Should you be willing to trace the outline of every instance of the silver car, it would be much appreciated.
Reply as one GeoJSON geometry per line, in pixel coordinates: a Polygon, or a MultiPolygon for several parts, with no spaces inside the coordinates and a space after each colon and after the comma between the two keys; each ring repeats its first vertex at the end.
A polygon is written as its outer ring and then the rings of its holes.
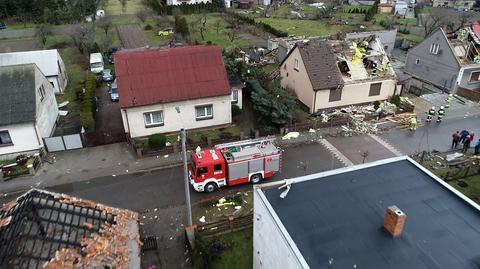
{"type": "Polygon", "coordinates": [[[105,82],[113,81],[114,79],[113,71],[110,69],[104,69],[102,72],[102,80],[105,82]]]}
{"type": "Polygon", "coordinates": [[[118,88],[117,84],[117,80],[115,78],[115,80],[111,85],[108,93],[109,93],[111,101],[115,102],[119,100],[118,88]]]}

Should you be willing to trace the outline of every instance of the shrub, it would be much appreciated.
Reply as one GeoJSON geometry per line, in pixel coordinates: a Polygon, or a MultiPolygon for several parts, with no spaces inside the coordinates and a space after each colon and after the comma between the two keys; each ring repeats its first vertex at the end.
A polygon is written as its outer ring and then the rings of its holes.
{"type": "Polygon", "coordinates": [[[152,149],[162,149],[165,147],[166,141],[167,140],[165,135],[161,134],[154,134],[149,137],[148,140],[149,147],[152,149]]]}
{"type": "Polygon", "coordinates": [[[97,81],[95,76],[89,76],[85,82],[85,90],[80,117],[81,122],[86,131],[89,132],[93,131],[95,128],[95,116],[96,106],[95,97],[96,85],[97,81]]]}
{"type": "Polygon", "coordinates": [[[394,95],[393,97],[392,95],[391,103],[395,104],[398,108],[399,107],[401,102],[400,97],[400,95],[394,95]]]}
{"type": "Polygon", "coordinates": [[[144,30],[148,31],[153,29],[153,27],[149,24],[148,24],[144,26],[144,30]]]}
{"type": "Polygon", "coordinates": [[[231,108],[232,117],[235,117],[241,114],[242,111],[238,105],[234,104],[233,105],[232,103],[231,108]]]}
{"type": "Polygon", "coordinates": [[[377,100],[373,102],[374,109],[377,110],[380,106],[380,101],[377,100]]]}

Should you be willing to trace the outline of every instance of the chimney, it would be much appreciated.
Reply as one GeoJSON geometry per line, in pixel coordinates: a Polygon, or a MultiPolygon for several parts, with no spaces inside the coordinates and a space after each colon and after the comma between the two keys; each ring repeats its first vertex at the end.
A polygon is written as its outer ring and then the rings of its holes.
{"type": "Polygon", "coordinates": [[[400,210],[397,206],[394,205],[387,208],[384,220],[384,229],[390,233],[392,237],[397,237],[401,235],[403,231],[405,223],[406,217],[407,217],[405,213],[400,210]]]}

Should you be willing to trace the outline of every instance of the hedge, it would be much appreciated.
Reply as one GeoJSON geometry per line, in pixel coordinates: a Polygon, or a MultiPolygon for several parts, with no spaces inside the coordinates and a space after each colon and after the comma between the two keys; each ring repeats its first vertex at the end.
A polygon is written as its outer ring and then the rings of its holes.
{"type": "Polygon", "coordinates": [[[96,104],[95,100],[96,86],[96,78],[93,76],[89,76],[85,82],[85,91],[82,106],[80,117],[81,122],[83,127],[85,128],[86,132],[90,132],[94,131],[95,127],[95,118],[96,104]]]}
{"type": "Polygon", "coordinates": [[[180,5],[165,5],[160,8],[160,10],[156,10],[161,13],[165,13],[168,15],[173,15],[174,11],[175,10],[179,10],[183,14],[191,14],[205,12],[203,11],[210,12],[223,12],[225,9],[224,2],[222,1],[217,1],[215,0],[211,2],[213,3],[203,3],[203,2],[195,4],[186,4],[185,2],[180,5]]]}
{"type": "Polygon", "coordinates": [[[166,136],[162,134],[155,134],[148,137],[148,144],[151,149],[161,149],[165,148],[167,139],[166,140],[166,136]]]}

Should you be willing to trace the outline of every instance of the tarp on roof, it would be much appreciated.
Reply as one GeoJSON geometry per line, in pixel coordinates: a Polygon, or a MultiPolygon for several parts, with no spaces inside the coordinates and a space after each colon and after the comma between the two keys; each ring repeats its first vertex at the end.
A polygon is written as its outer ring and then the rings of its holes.
{"type": "Polygon", "coordinates": [[[200,45],[187,47],[164,49],[133,51],[120,51],[115,54],[115,63],[121,107],[131,107],[211,97],[231,94],[229,83],[220,48],[215,45],[200,45]]]}

